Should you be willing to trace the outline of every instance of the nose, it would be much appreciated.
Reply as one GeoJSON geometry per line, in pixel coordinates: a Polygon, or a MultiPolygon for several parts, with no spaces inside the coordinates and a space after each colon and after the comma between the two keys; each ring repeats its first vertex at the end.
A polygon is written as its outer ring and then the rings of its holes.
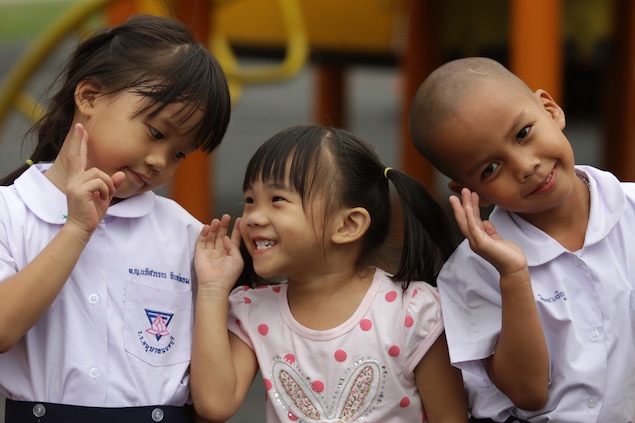
{"type": "Polygon", "coordinates": [[[145,164],[150,167],[153,172],[160,175],[164,172],[167,166],[168,158],[168,153],[160,149],[154,149],[147,154],[145,158],[145,164]]]}
{"type": "Polygon", "coordinates": [[[528,180],[536,171],[540,165],[540,159],[533,155],[528,154],[524,154],[517,157],[516,164],[516,171],[519,181],[524,182],[528,180]]]}
{"type": "Polygon", "coordinates": [[[261,208],[256,206],[252,204],[248,204],[244,209],[241,221],[243,223],[249,227],[262,226],[266,226],[268,223],[268,219],[265,212],[261,208]]]}

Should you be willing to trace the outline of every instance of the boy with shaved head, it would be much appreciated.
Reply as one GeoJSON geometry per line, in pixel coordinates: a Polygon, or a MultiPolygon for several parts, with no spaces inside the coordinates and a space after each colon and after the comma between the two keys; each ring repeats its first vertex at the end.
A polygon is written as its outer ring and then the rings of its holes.
{"type": "Polygon", "coordinates": [[[498,62],[485,58],[466,58],[449,62],[434,71],[423,83],[414,97],[410,113],[410,131],[416,147],[437,169],[450,178],[449,188],[459,195],[449,198],[459,227],[466,238],[441,271],[438,282],[452,364],[462,369],[474,422],[635,422],[635,184],[619,182],[612,174],[589,166],[575,166],[572,147],[564,134],[565,113],[545,90],[534,91],[498,62]],[[479,206],[496,205],[487,220],[481,220],[479,206]]]}

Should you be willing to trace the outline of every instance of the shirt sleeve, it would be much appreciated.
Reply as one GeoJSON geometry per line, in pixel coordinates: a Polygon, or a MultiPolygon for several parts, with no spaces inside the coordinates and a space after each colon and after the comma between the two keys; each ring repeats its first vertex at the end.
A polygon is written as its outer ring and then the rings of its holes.
{"type": "Polygon", "coordinates": [[[250,290],[247,286],[241,286],[234,289],[230,294],[229,300],[228,325],[228,330],[233,333],[249,346],[253,351],[254,347],[247,329],[249,326],[249,307],[246,306],[250,300],[247,294],[250,290]]]}
{"type": "Polygon", "coordinates": [[[468,243],[464,241],[445,264],[437,280],[441,300],[447,340],[452,364],[466,371],[483,377],[487,376],[482,361],[493,353],[501,328],[501,300],[499,275],[494,267],[471,250],[468,243]]]}
{"type": "Polygon", "coordinates": [[[18,270],[16,262],[11,251],[9,240],[10,235],[8,229],[9,220],[11,216],[10,210],[7,206],[6,201],[4,196],[0,196],[0,283],[6,279],[16,274],[18,270]]]}
{"type": "Polygon", "coordinates": [[[407,377],[414,381],[414,369],[444,330],[444,326],[438,292],[435,288],[424,282],[412,282],[406,293],[406,313],[404,322],[407,354],[408,358],[404,370],[407,377]]]}

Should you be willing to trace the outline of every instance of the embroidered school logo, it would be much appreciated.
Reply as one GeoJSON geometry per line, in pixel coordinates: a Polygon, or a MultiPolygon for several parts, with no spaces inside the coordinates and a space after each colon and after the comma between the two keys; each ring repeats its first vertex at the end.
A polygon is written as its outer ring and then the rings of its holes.
{"type": "Polygon", "coordinates": [[[146,332],[150,334],[155,336],[158,342],[163,336],[171,335],[168,330],[168,326],[174,315],[173,313],[168,313],[157,311],[145,309],[146,315],[150,323],[150,328],[146,329],[146,332]]]}

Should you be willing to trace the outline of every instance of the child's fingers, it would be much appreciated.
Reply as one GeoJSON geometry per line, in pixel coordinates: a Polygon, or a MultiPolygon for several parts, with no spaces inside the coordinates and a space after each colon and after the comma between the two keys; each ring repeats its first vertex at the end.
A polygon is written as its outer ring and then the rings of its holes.
{"type": "Polygon", "coordinates": [[[215,218],[210,222],[209,226],[210,230],[208,234],[207,239],[208,243],[213,244],[215,244],[216,240],[218,237],[218,233],[220,225],[220,220],[215,218]]]}
{"type": "Polygon", "coordinates": [[[88,134],[84,127],[80,124],[77,124],[75,128],[81,135],[79,152],[79,156],[80,172],[85,171],[87,167],[88,147],[88,134]]]}
{"type": "Polygon", "coordinates": [[[463,204],[465,211],[468,228],[471,231],[478,230],[482,229],[482,220],[480,215],[480,211],[478,194],[474,193],[470,191],[465,187],[462,191],[463,204]]]}
{"type": "Polygon", "coordinates": [[[240,227],[241,217],[239,217],[235,219],[233,228],[231,234],[231,241],[236,247],[240,247],[241,241],[242,239],[240,231],[240,227]]]}
{"type": "Polygon", "coordinates": [[[475,192],[470,192],[470,199],[474,217],[479,221],[481,220],[480,211],[479,197],[477,193],[475,192]]]}
{"type": "Polygon", "coordinates": [[[222,245],[224,241],[222,240],[227,236],[228,232],[228,229],[231,221],[231,217],[227,214],[224,214],[220,219],[217,231],[216,241],[221,245],[222,245]]]}
{"type": "Polygon", "coordinates": [[[453,195],[448,198],[454,215],[458,225],[462,232],[464,232],[464,229],[467,228],[467,222],[465,214],[465,209],[464,209],[460,199],[457,196],[453,195]]]}
{"type": "Polygon", "coordinates": [[[66,142],[69,144],[65,150],[68,152],[64,155],[64,163],[68,172],[69,176],[77,175],[86,170],[87,154],[87,144],[88,134],[84,127],[79,123],[74,126],[70,137],[66,142]]]}

